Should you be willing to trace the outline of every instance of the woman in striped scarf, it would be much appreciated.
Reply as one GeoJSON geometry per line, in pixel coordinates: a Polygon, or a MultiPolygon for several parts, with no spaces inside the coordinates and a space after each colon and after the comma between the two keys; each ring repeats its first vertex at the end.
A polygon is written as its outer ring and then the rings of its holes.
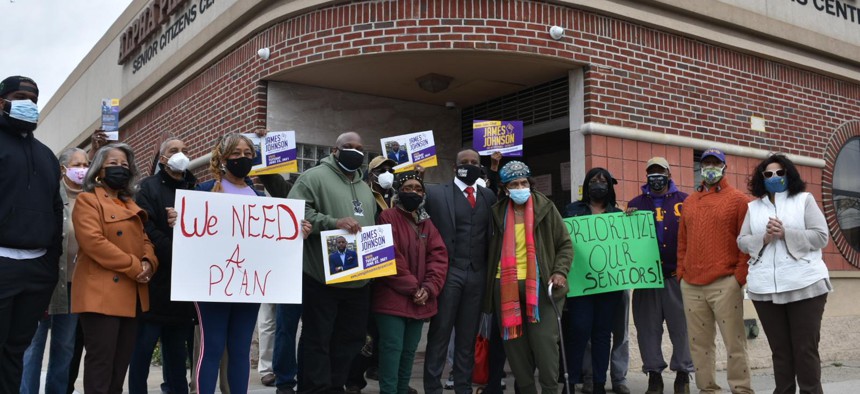
{"type": "Polygon", "coordinates": [[[567,292],[566,279],[573,257],[572,243],[558,210],[547,197],[531,189],[533,182],[528,166],[518,161],[512,161],[503,166],[499,173],[504,195],[492,208],[495,234],[490,243],[487,286],[484,309],[495,313],[504,341],[504,348],[520,393],[525,394],[538,393],[533,370],[539,369],[539,383],[542,393],[558,393],[559,335],[554,311],[545,290],[551,282],[557,290],[552,293],[560,301],[567,292]]]}

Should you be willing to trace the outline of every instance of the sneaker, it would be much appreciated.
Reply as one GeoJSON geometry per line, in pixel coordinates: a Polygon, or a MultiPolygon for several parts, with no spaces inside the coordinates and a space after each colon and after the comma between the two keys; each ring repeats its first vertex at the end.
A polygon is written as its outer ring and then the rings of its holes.
{"type": "Polygon", "coordinates": [[[268,373],[261,377],[261,383],[265,386],[269,387],[273,387],[275,384],[276,376],[272,373],[268,373]]]}
{"type": "Polygon", "coordinates": [[[690,386],[689,388],[690,377],[689,373],[680,371],[678,371],[674,383],[674,394],[690,394],[690,386]]]}
{"type": "Polygon", "coordinates": [[[443,386],[445,390],[453,390],[454,388],[454,382],[452,374],[451,376],[450,374],[448,378],[446,381],[443,386]]]}
{"type": "Polygon", "coordinates": [[[592,382],[587,382],[582,384],[581,389],[580,389],[582,393],[587,394],[592,394],[594,391],[594,386],[592,382]]]}
{"type": "Polygon", "coordinates": [[[663,394],[664,386],[663,380],[661,374],[657,372],[648,372],[649,377],[648,386],[646,394],[663,394]]]}
{"type": "Polygon", "coordinates": [[[627,384],[613,384],[612,387],[612,391],[617,394],[629,394],[631,393],[630,389],[625,385],[627,384]]]}

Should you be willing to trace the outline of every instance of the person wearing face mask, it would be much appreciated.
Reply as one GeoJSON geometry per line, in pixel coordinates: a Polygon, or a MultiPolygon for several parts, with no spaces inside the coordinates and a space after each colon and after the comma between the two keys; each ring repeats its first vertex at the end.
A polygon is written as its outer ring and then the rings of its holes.
{"type": "Polygon", "coordinates": [[[63,175],[59,187],[64,206],[63,237],[63,253],[59,260],[59,277],[46,316],[39,321],[38,327],[32,341],[24,354],[23,377],[20,390],[20,394],[39,393],[42,363],[49,330],[51,334],[51,339],[45,391],[49,393],[64,392],[68,384],[69,376],[68,372],[74,352],[76,329],[78,320],[76,314],[70,313],[70,297],[72,274],[74,270],[78,246],[74,236],[74,228],[72,224],[71,217],[77,195],[82,191],[81,187],[88,165],[86,152],[78,148],[68,148],[59,155],[60,170],[63,175]]]}
{"type": "Polygon", "coordinates": [[[475,341],[480,323],[481,302],[486,282],[487,262],[487,248],[492,235],[490,207],[497,201],[492,191],[476,184],[481,172],[479,155],[474,149],[464,149],[458,152],[453,168],[454,178],[451,182],[427,186],[425,208],[442,236],[448,252],[448,269],[444,288],[438,300],[439,313],[431,319],[428,331],[423,381],[425,394],[440,394],[443,389],[441,380],[452,330],[455,329],[453,377],[455,394],[472,393],[471,381],[474,362],[475,341]]]}
{"type": "Polygon", "coordinates": [[[32,79],[15,75],[0,82],[0,165],[0,188],[3,192],[0,202],[0,262],[0,393],[17,393],[21,386],[23,356],[37,330],[37,323],[46,311],[58,282],[58,265],[63,249],[63,237],[64,207],[57,181],[61,179],[60,164],[49,148],[34,138],[38,117],[38,87],[32,79]]]}
{"type": "Polygon", "coordinates": [[[533,371],[538,370],[538,385],[542,393],[558,393],[559,337],[556,314],[546,291],[549,285],[553,285],[553,297],[561,301],[567,292],[567,276],[573,257],[572,243],[561,217],[553,202],[543,195],[531,189],[533,184],[529,167],[520,161],[510,161],[498,171],[504,195],[492,208],[494,233],[489,245],[487,279],[483,307],[484,313],[493,313],[498,322],[506,355],[515,378],[518,392],[525,394],[539,393],[533,371]]]}
{"type": "Polygon", "coordinates": [[[367,322],[370,311],[370,288],[368,279],[331,285],[326,285],[324,271],[328,265],[320,248],[320,231],[343,229],[355,235],[363,226],[374,225],[376,204],[371,189],[363,180],[364,147],[361,136],[354,132],[346,132],[337,137],[332,155],[322,159],[320,165],[305,171],[297,180],[290,193],[289,198],[306,200],[305,217],[312,225],[313,232],[304,243],[303,258],[303,288],[302,334],[300,340],[300,358],[302,362],[298,385],[301,393],[323,393],[343,391],[346,384],[352,361],[360,351],[365,342],[367,322]]]}
{"type": "Polygon", "coordinates": [[[679,191],[672,179],[668,161],[662,157],[653,157],[646,164],[646,184],[641,187],[643,193],[629,201],[627,212],[631,213],[637,210],[648,210],[654,213],[655,229],[660,255],[665,287],[657,289],[638,289],[633,292],[632,301],[634,323],[636,327],[640,354],[643,361],[643,371],[649,375],[647,394],[663,393],[662,371],[667,367],[676,372],[673,390],[677,394],[689,393],[689,374],[694,371],[687,338],[687,330],[681,293],[680,285],[676,279],[678,229],[686,193],[679,191]],[[667,365],[663,356],[662,347],[663,328],[664,320],[668,329],[673,348],[671,364],[667,365]]]}
{"type": "Polygon", "coordinates": [[[147,382],[153,351],[160,338],[165,381],[171,393],[188,393],[186,366],[187,350],[185,344],[188,337],[192,336],[196,319],[196,312],[192,302],[170,301],[173,228],[169,225],[168,208],[173,208],[176,190],[193,190],[196,184],[196,177],[187,169],[191,160],[186,155],[187,150],[184,142],[177,138],[169,138],[161,144],[158,153],[158,172],[142,180],[134,200],[147,214],[149,219],[144,224],[147,235],[154,245],[160,268],[150,280],[150,310],[142,314],[138,327],[137,340],[129,368],[128,389],[131,394],[147,393],[147,382]]]}
{"type": "MultiPolygon", "coordinates": [[[[260,304],[256,303],[222,302],[199,301],[194,303],[198,314],[201,337],[196,380],[197,393],[210,394],[215,392],[223,355],[226,349],[228,355],[226,364],[227,374],[227,384],[231,393],[247,393],[249,384],[250,366],[249,352],[260,304]]],[[[236,133],[228,133],[218,139],[212,151],[209,168],[214,179],[197,185],[196,190],[248,196],[263,196],[264,194],[254,189],[252,180],[248,176],[252,168],[255,155],[252,141],[243,135],[236,133]]],[[[302,219],[302,232],[305,238],[310,232],[311,224],[307,221],[302,219]]]]}
{"type": "Polygon", "coordinates": [[[741,251],[753,256],[747,277],[748,293],[756,309],[771,348],[775,383],[775,393],[795,393],[798,388],[801,393],[823,393],[821,381],[821,362],[818,351],[821,323],[828,293],[833,291],[827,268],[822,258],[822,249],[830,241],[827,222],[812,194],[804,191],[806,186],[793,162],[783,155],[775,154],[762,161],[755,169],[748,184],[749,190],[757,199],[750,202],[737,242],[741,251]]]}
{"type": "MultiPolygon", "coordinates": [[[[75,230],[75,236],[79,246],[72,290],[72,312],[78,313],[83,331],[86,354],[84,362],[84,388],[87,393],[121,393],[136,339],[138,313],[149,311],[149,282],[159,266],[153,246],[143,228],[148,214],[134,202],[134,180],[138,173],[132,150],[127,144],[115,143],[101,148],[96,154],[83,183],[83,192],[78,195],[72,216],[75,230]]],[[[176,214],[172,212],[173,221],[176,214]]]]}
{"type": "MultiPolygon", "coordinates": [[[[626,376],[627,355],[627,333],[626,324],[617,323],[621,318],[625,323],[628,299],[625,290],[598,294],[567,298],[567,311],[563,319],[567,322],[564,335],[568,364],[569,384],[584,383],[583,392],[605,393],[605,384],[607,380],[607,370],[610,366],[611,348],[621,348],[621,356],[624,367],[621,373],[626,376]],[[590,387],[585,375],[589,370],[593,376],[590,387]],[[584,364],[590,363],[590,368],[584,364]]],[[[565,209],[564,217],[571,217],[621,212],[617,206],[614,185],[618,183],[606,169],[597,167],[587,171],[582,188],[582,199],[569,204],[565,209]]],[[[623,381],[612,381],[613,392],[629,392],[623,381]]]]}
{"type": "Polygon", "coordinates": [[[448,257],[444,241],[424,208],[424,186],[422,178],[412,171],[398,173],[394,187],[397,193],[392,200],[392,208],[382,211],[376,224],[390,224],[394,240],[397,269],[397,275],[375,279],[372,289],[372,310],[379,332],[379,384],[381,393],[392,394],[407,394],[416,349],[421,338],[423,322],[437,313],[437,302],[445,280],[448,267],[448,257]]]}
{"type": "Polygon", "coordinates": [[[696,372],[696,384],[701,393],[716,393],[722,391],[716,380],[715,361],[716,352],[714,340],[716,333],[715,324],[719,327],[727,353],[727,380],[732,393],[752,393],[743,316],[743,286],[746,282],[749,256],[738,248],[737,238],[741,230],[749,199],[744,193],[730,185],[724,177],[726,166],[725,154],[720,150],[712,148],[704,151],[701,160],[702,184],[685,200],[678,232],[677,273],[680,282],[691,353],[696,372]]]}
{"type": "Polygon", "coordinates": [[[367,181],[373,192],[378,208],[376,214],[376,218],[385,210],[392,206],[391,201],[396,192],[393,187],[395,176],[393,168],[397,164],[392,160],[380,155],[371,160],[368,166],[368,170],[367,181]]]}

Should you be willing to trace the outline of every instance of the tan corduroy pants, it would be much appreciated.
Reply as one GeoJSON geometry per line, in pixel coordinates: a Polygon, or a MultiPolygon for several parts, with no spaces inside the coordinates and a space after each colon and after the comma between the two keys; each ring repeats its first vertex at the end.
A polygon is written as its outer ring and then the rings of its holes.
{"type": "Polygon", "coordinates": [[[692,285],[682,280],[681,287],[691,353],[695,369],[696,383],[701,393],[720,393],[721,389],[716,380],[715,362],[716,350],[715,340],[716,332],[715,327],[719,327],[726,348],[727,360],[727,379],[732,393],[741,394],[755,393],[752,389],[746,344],[746,338],[743,321],[743,296],[741,287],[733,276],[726,276],[706,285],[692,285]]]}

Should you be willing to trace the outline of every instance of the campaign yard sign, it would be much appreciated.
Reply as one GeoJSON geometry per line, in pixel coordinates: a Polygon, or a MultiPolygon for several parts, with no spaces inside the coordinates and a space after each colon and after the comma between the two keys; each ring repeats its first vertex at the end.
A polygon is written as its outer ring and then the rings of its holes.
{"type": "Polygon", "coordinates": [[[333,230],[321,232],[321,244],[326,284],[334,284],[393,275],[397,273],[393,235],[390,224],[372,226],[364,226],[357,234],[351,234],[344,230],[333,230]]]}
{"type": "Polygon", "coordinates": [[[564,219],[567,230],[573,242],[574,258],[568,277],[569,297],[588,295],[627,289],[662,288],[664,284],[653,216],[652,211],[637,211],[629,215],[624,212],[583,216],[564,219]]]}
{"type": "Polygon", "coordinates": [[[300,222],[304,216],[305,201],[297,200],[194,191],[177,190],[175,204],[178,216],[173,233],[173,257],[171,299],[178,301],[191,301],[301,304],[302,300],[302,271],[303,239],[300,222]]]}
{"type": "Polygon", "coordinates": [[[268,132],[265,137],[261,138],[253,133],[243,134],[253,142],[256,154],[250,176],[284,173],[298,172],[297,159],[297,148],[295,135],[295,131],[276,131],[274,132],[268,132]]]}
{"type": "Polygon", "coordinates": [[[399,172],[413,170],[417,164],[426,168],[437,166],[436,148],[432,130],[425,131],[383,138],[380,140],[383,154],[396,163],[394,168],[395,172],[399,172]]]}
{"type": "Polygon", "coordinates": [[[523,154],[523,121],[473,120],[473,148],[482,156],[488,156],[497,151],[507,157],[521,157],[523,154]]]}

